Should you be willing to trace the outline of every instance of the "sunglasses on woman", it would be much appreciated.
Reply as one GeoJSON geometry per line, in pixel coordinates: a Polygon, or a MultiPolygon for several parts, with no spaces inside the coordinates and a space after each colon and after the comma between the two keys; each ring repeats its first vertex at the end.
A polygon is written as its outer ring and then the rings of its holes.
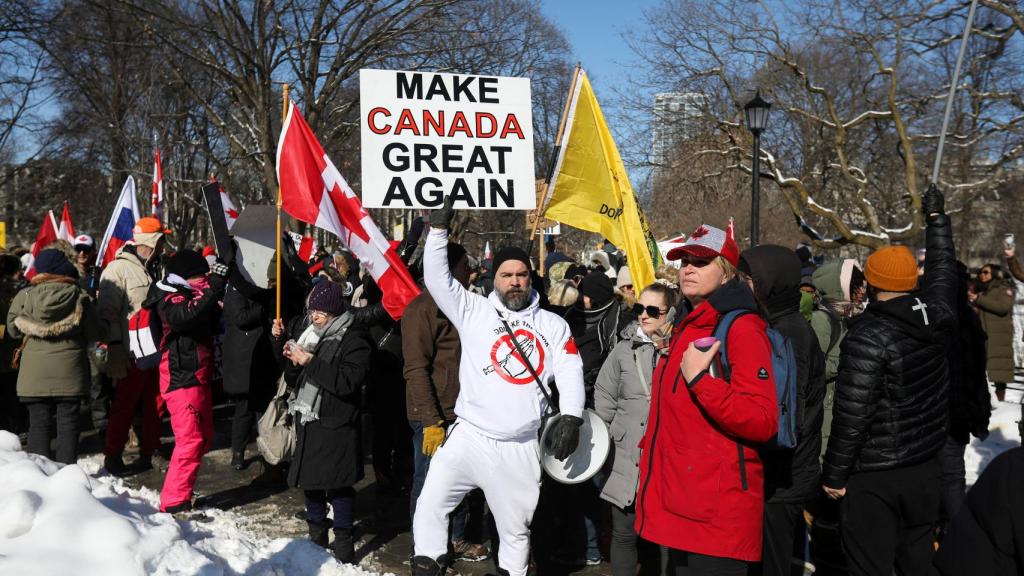
{"type": "Polygon", "coordinates": [[[681,269],[691,265],[696,268],[703,268],[709,265],[714,259],[701,258],[690,256],[685,256],[685,255],[680,258],[680,267],[681,269]]]}
{"type": "Polygon", "coordinates": [[[636,316],[640,316],[642,313],[646,312],[649,317],[653,319],[657,319],[667,311],[655,306],[645,306],[638,303],[633,306],[632,311],[636,316]]]}

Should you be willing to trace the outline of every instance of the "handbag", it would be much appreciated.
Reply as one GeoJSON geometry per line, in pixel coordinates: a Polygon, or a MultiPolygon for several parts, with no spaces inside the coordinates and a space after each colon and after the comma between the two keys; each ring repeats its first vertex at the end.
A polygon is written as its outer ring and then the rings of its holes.
{"type": "Polygon", "coordinates": [[[289,391],[283,374],[279,379],[277,391],[264,413],[260,418],[257,425],[258,431],[257,445],[261,455],[268,464],[275,465],[285,461],[291,460],[295,452],[297,441],[297,434],[293,417],[288,410],[288,401],[289,391]]]}

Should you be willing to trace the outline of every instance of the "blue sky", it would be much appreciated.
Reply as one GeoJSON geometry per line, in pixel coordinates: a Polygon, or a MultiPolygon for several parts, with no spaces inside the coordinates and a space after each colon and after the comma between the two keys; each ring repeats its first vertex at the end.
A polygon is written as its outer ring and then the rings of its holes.
{"type": "Polygon", "coordinates": [[[587,71],[598,94],[612,82],[625,76],[628,69],[627,64],[635,57],[623,37],[626,33],[641,33],[644,28],[643,10],[659,5],[660,0],[630,0],[626,2],[609,0],[544,0],[542,4],[544,13],[566,34],[576,57],[587,71]]]}

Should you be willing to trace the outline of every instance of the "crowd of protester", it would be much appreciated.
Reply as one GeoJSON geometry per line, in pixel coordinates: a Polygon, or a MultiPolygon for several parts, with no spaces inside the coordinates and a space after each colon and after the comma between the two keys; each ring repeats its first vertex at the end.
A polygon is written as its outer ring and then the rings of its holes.
{"type": "MultiPolygon", "coordinates": [[[[543,277],[534,271],[528,281],[540,308],[565,320],[580,358],[585,402],[608,426],[611,450],[603,469],[589,481],[567,486],[544,477],[533,522],[532,564],[593,565],[608,560],[614,576],[634,576],[642,564],[661,574],[800,574],[812,565],[816,574],[1019,574],[1024,551],[1020,527],[1021,450],[998,457],[968,494],[963,454],[971,436],[987,437],[991,381],[1001,402],[1020,359],[1021,330],[1012,323],[1024,270],[1011,245],[1005,247],[1005,264],[987,263],[974,276],[956,259],[952,229],[938,190],[924,195],[925,245],[916,255],[904,246],[881,247],[864,259],[816,259],[809,247],[756,246],[741,252],[730,227],[703,226],[665,256],[677,266],[659,269],[656,283],[635,290],[627,261],[611,243],[572,258],[549,239],[543,277]],[[795,414],[786,414],[775,380],[783,352],[795,370],[795,414]],[[771,443],[785,418],[795,420],[796,444],[781,449],[771,443]],[[723,339],[707,344],[726,316],[733,319],[723,339]],[[769,332],[787,344],[781,353],[769,332]]],[[[297,439],[290,462],[263,462],[265,482],[283,482],[302,491],[310,538],[347,564],[354,560],[355,486],[371,463],[377,492],[409,497],[410,521],[436,455],[456,423],[463,339],[423,282],[426,223],[420,220],[397,250],[423,289],[396,321],[384,309],[381,291],[350,252],[320,252],[304,263],[289,246],[270,267],[270,287],[260,287],[210,250],[168,249],[169,231],[156,218],[142,218],[130,241],[102,271],[95,267],[95,242],[87,235],[48,246],[31,259],[14,250],[0,254],[0,428],[24,434],[27,450],[64,463],[76,462],[82,419],[90,420],[103,439],[104,469],[121,476],[151,469],[160,453],[162,419],[168,416],[175,440],[161,494],[161,510],[177,514],[192,509],[196,476],[213,438],[213,400],[223,398],[234,405],[230,438],[231,466],[240,471],[251,462],[245,453],[283,378],[297,439]],[[128,464],[123,457],[133,428],[139,456],[128,464]],[[156,342],[149,356],[138,350],[147,335],[156,342]],[[280,317],[275,319],[275,284],[282,290],[280,317]]],[[[447,560],[482,560],[500,553],[496,537],[485,547],[485,495],[476,488],[450,513],[447,560]]],[[[495,289],[496,272],[516,254],[478,261],[453,241],[446,249],[448,271],[458,290],[485,297],[495,289]]],[[[413,574],[425,576],[438,565],[413,563],[413,574]]]]}

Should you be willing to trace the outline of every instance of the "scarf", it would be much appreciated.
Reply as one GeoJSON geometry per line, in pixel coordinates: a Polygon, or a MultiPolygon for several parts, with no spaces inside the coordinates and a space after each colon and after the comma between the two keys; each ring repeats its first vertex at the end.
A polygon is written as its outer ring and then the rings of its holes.
{"type": "MultiPolygon", "coordinates": [[[[304,330],[297,343],[304,350],[315,355],[316,351],[321,343],[336,340],[341,340],[347,329],[353,323],[353,316],[349,311],[332,319],[323,328],[317,328],[312,323],[304,330]]],[[[288,401],[289,411],[299,416],[300,423],[304,425],[310,422],[320,419],[321,403],[321,389],[304,378],[301,385],[288,401]]]]}

